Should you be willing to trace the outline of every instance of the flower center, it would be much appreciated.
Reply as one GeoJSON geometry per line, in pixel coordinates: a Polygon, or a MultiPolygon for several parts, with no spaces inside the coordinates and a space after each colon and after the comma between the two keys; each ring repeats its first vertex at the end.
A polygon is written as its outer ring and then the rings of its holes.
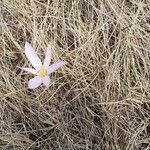
{"type": "Polygon", "coordinates": [[[48,72],[47,69],[46,70],[43,66],[38,73],[40,77],[44,77],[48,76],[48,72]]]}

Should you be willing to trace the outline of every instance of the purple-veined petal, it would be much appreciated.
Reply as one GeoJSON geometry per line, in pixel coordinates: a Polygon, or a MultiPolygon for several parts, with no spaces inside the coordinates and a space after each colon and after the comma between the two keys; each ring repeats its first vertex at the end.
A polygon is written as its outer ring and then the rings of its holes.
{"type": "Polygon", "coordinates": [[[25,52],[26,56],[31,63],[33,67],[37,70],[39,70],[41,68],[42,64],[42,63],[36,52],[34,51],[31,45],[27,42],[25,44],[25,52]]]}
{"type": "Polygon", "coordinates": [[[51,73],[55,71],[66,64],[68,63],[65,61],[60,61],[58,62],[57,62],[48,67],[48,72],[51,73]]]}
{"type": "Polygon", "coordinates": [[[37,70],[31,68],[19,67],[17,65],[17,69],[18,68],[31,73],[37,75],[37,70]]]}
{"type": "Polygon", "coordinates": [[[42,81],[42,79],[38,76],[35,77],[29,80],[28,85],[29,90],[30,89],[34,89],[41,85],[42,81]]]}
{"type": "Polygon", "coordinates": [[[45,53],[44,66],[46,68],[48,68],[50,64],[51,60],[51,50],[48,48],[47,48],[45,53]]]}
{"type": "Polygon", "coordinates": [[[50,77],[48,76],[46,76],[46,77],[42,79],[43,84],[48,88],[49,88],[51,81],[50,77]]]}

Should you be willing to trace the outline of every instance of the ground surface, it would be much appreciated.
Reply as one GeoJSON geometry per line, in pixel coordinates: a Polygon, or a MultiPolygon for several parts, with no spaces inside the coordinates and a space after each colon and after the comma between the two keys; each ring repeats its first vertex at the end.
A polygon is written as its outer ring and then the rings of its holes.
{"type": "Polygon", "coordinates": [[[150,134],[150,0],[54,0],[2,0],[0,6],[1,10],[0,25],[1,29],[0,38],[0,149],[5,150],[150,150],[150,134]],[[27,89],[27,82],[33,76],[17,69],[16,66],[31,66],[24,54],[24,45],[26,41],[30,42],[42,59],[44,56],[44,51],[47,46],[51,46],[53,57],[52,61],[55,62],[59,59],[70,62],[65,67],[50,75],[53,81],[51,86],[48,90],[43,87],[33,90],[27,89]]]}

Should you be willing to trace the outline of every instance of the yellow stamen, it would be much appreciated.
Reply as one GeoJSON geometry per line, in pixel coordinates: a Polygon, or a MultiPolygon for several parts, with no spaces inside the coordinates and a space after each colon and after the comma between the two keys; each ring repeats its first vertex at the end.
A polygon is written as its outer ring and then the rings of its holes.
{"type": "Polygon", "coordinates": [[[39,72],[39,76],[41,77],[45,77],[48,76],[48,72],[47,69],[46,69],[43,67],[42,67],[39,72]]]}

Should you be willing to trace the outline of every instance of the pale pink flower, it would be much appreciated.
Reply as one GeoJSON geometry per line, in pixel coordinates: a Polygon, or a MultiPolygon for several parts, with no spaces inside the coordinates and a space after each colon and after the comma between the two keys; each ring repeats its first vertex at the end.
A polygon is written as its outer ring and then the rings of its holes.
{"type": "Polygon", "coordinates": [[[59,61],[51,65],[50,66],[51,58],[51,50],[47,48],[45,54],[45,58],[43,64],[41,61],[36,52],[35,52],[30,44],[26,42],[25,45],[25,54],[28,59],[34,68],[35,69],[31,68],[18,67],[23,70],[31,73],[37,76],[35,76],[35,77],[29,80],[28,84],[28,88],[30,89],[34,89],[41,85],[42,84],[43,84],[48,88],[50,86],[51,80],[49,76],[49,74],[55,71],[59,68],[66,64],[68,62],[64,61],[59,61]]]}

